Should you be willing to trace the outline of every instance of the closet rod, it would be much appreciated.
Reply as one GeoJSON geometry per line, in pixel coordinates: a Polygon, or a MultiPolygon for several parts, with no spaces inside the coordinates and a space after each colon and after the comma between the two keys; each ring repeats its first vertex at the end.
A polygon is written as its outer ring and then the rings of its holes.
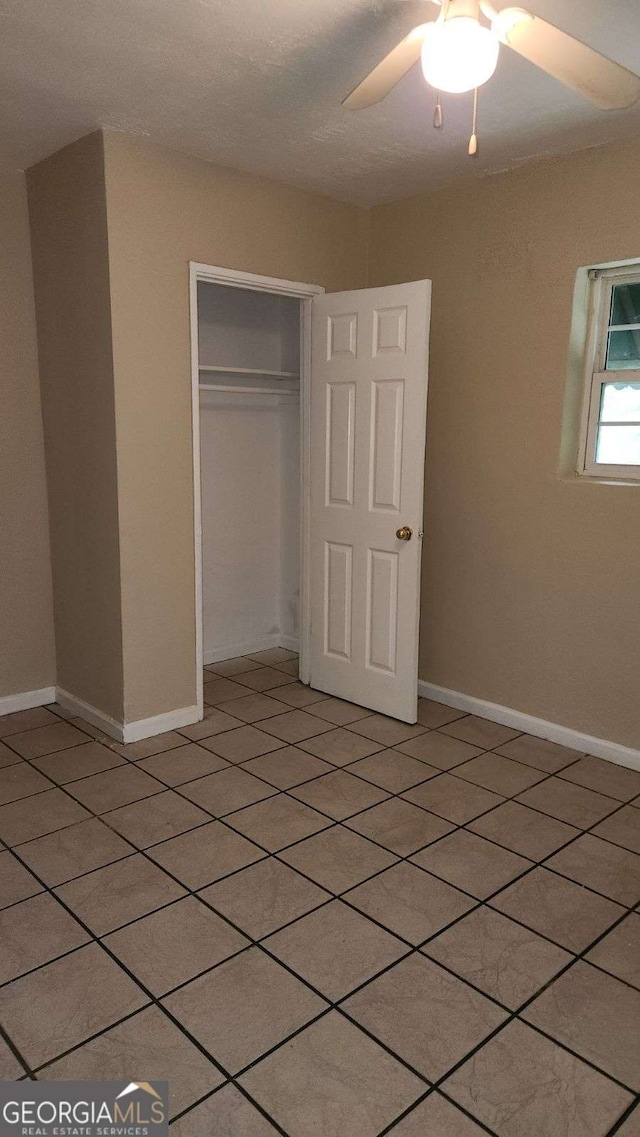
{"type": "Polygon", "coordinates": [[[237,385],[205,384],[199,384],[199,389],[207,391],[216,391],[228,393],[240,393],[290,395],[299,396],[299,390],[283,389],[268,387],[253,387],[237,385]]]}

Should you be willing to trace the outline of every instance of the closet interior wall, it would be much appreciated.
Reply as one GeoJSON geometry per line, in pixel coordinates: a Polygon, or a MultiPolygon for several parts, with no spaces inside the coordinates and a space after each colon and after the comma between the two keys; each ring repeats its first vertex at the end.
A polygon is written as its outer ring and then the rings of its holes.
{"type": "Polygon", "coordinates": [[[198,343],[199,355],[203,581],[203,656],[206,663],[273,646],[298,647],[300,584],[300,302],[295,298],[200,281],[198,285],[198,343]]]}

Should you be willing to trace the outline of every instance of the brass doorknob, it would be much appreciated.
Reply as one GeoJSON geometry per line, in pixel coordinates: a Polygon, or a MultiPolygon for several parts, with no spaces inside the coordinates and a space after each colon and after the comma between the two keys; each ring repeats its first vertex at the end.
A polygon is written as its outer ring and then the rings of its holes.
{"type": "Polygon", "coordinates": [[[411,540],[412,534],[412,530],[409,526],[404,525],[396,531],[396,537],[400,540],[407,541],[411,540]]]}

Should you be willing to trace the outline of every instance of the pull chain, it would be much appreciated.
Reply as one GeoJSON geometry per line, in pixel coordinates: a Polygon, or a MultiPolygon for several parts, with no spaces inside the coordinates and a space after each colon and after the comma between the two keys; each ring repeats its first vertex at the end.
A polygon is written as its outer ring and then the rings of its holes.
{"type": "Polygon", "coordinates": [[[435,129],[440,130],[443,128],[443,114],[440,94],[438,94],[434,111],[433,125],[435,129]]]}
{"type": "Polygon", "coordinates": [[[478,88],[474,88],[473,110],[472,125],[472,131],[470,139],[468,152],[470,157],[477,157],[478,151],[477,122],[478,92],[478,88]]]}

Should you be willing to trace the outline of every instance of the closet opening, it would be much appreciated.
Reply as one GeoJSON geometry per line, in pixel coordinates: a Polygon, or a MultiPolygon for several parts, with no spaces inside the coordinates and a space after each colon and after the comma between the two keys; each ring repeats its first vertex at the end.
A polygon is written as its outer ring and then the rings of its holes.
{"type": "Polygon", "coordinates": [[[191,303],[196,591],[196,658],[199,708],[202,713],[202,666],[273,647],[283,647],[300,653],[300,678],[307,678],[308,593],[306,575],[308,460],[308,407],[311,297],[324,290],[317,287],[191,264],[191,303]]]}

